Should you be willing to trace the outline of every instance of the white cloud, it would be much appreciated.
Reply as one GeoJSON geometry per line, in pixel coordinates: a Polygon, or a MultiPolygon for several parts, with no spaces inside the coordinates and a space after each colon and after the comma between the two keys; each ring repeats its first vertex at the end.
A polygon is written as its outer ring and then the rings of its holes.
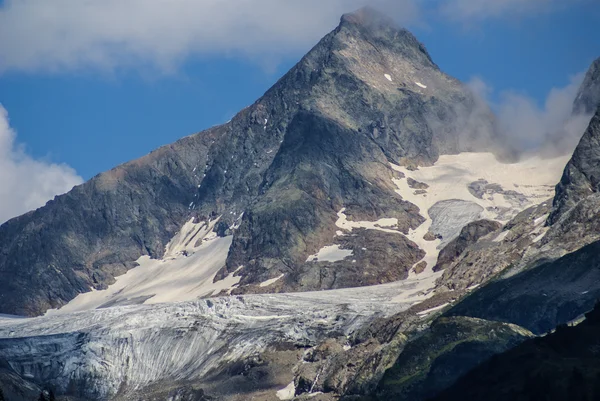
{"type": "Polygon", "coordinates": [[[89,68],[104,70],[149,64],[162,70],[168,70],[192,55],[242,55],[259,59],[263,58],[272,59],[305,51],[336,25],[341,15],[367,4],[380,8],[403,23],[414,21],[418,16],[417,0],[310,0],[294,1],[272,0],[6,0],[0,10],[0,72],[11,70],[40,71],[55,71],[89,68]]]}
{"type": "Polygon", "coordinates": [[[23,147],[16,143],[16,132],[10,128],[7,111],[0,104],[0,197],[1,201],[0,212],[0,224],[11,218],[44,205],[49,200],[57,194],[64,193],[83,181],[70,166],[50,163],[34,159],[25,153],[23,147]]]}
{"type": "Polygon", "coordinates": [[[499,93],[495,101],[489,99],[493,97],[493,89],[480,78],[475,78],[468,84],[476,94],[490,104],[497,117],[500,133],[507,142],[517,150],[523,152],[540,151],[550,153],[565,153],[572,152],[583,134],[590,120],[591,115],[572,115],[573,103],[585,73],[580,73],[570,78],[569,84],[563,87],[551,89],[547,96],[543,105],[538,105],[535,100],[524,94],[510,90],[499,93]]]}
{"type": "Polygon", "coordinates": [[[521,16],[530,13],[536,13],[549,11],[562,2],[558,0],[448,0],[443,2],[440,8],[443,14],[451,19],[472,22],[477,22],[492,18],[509,17],[521,16]]]}

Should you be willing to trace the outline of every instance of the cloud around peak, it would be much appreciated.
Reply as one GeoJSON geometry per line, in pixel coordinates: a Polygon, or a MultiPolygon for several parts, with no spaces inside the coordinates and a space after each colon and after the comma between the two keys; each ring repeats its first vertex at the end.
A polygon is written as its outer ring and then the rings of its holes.
{"type": "Polygon", "coordinates": [[[484,104],[488,104],[496,115],[499,133],[503,141],[519,153],[523,154],[532,153],[541,153],[549,156],[554,155],[570,154],[576,146],[591,119],[591,115],[581,114],[573,114],[573,103],[584,76],[584,72],[571,76],[568,84],[562,87],[552,88],[541,105],[525,94],[512,90],[508,90],[495,93],[492,87],[479,77],[474,78],[467,84],[471,89],[484,104]]]}
{"type": "MultiPolygon", "coordinates": [[[[0,72],[10,70],[39,71],[47,72],[88,68],[104,70],[146,64],[168,71],[192,55],[231,55],[255,58],[272,58],[307,50],[328,31],[334,28],[344,12],[360,8],[365,0],[329,0],[325,2],[315,0],[291,1],[269,0],[122,0],[6,0],[0,11],[0,72]]],[[[403,23],[416,18],[417,8],[413,0],[376,0],[369,2],[378,7],[393,10],[403,23]]]]}

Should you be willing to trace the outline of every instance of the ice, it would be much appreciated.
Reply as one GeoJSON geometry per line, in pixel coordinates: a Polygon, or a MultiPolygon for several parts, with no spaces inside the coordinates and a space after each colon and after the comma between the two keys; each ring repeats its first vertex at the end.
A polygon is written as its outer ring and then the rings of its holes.
{"type": "Polygon", "coordinates": [[[333,334],[348,336],[377,319],[387,317],[406,310],[418,300],[427,298],[430,294],[422,294],[420,280],[409,279],[404,281],[376,286],[304,293],[252,295],[216,298],[179,303],[120,306],[25,319],[12,319],[0,324],[0,342],[2,346],[2,357],[14,370],[30,375],[34,381],[44,383],[62,393],[74,380],[93,384],[82,389],[102,395],[114,395],[127,381],[127,388],[134,392],[158,381],[194,380],[204,377],[207,373],[260,353],[276,343],[295,343],[314,346],[333,334]]]}

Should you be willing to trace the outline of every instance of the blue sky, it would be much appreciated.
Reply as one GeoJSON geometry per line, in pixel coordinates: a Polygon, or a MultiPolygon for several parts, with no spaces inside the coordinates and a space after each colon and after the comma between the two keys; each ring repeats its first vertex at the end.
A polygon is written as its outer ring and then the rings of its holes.
{"type": "MultiPolygon", "coordinates": [[[[574,75],[583,72],[600,53],[600,8],[595,0],[575,0],[566,7],[553,0],[499,0],[490,3],[477,0],[451,0],[441,3],[434,0],[319,1],[307,0],[302,5],[276,0],[230,0],[238,11],[230,11],[225,1],[205,0],[169,2],[162,0],[102,0],[91,7],[79,6],[76,0],[0,0],[0,102],[9,115],[11,139],[0,146],[0,157],[8,159],[19,180],[31,180],[31,187],[10,188],[0,174],[0,197],[14,197],[17,205],[26,203],[29,209],[80,181],[123,162],[143,155],[157,147],[229,119],[240,109],[256,100],[322,36],[335,27],[341,13],[374,3],[408,27],[426,46],[442,70],[466,82],[476,77],[485,82],[490,102],[504,108],[508,93],[516,94],[540,115],[548,112],[544,104],[551,88],[567,89],[574,75]],[[55,169],[57,184],[31,196],[36,180],[52,181],[39,172],[48,166],[55,169]],[[39,163],[36,169],[18,169],[23,161],[39,163]],[[182,2],[182,10],[169,5],[182,2]]],[[[0,215],[0,220],[23,211],[17,206],[0,215]]]]}

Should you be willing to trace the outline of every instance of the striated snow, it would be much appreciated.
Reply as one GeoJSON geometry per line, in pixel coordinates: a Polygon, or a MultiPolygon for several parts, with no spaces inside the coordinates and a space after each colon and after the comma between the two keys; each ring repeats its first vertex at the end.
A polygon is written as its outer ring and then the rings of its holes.
{"type": "Polygon", "coordinates": [[[223,267],[232,241],[232,236],[219,239],[212,230],[216,221],[195,223],[189,220],[167,245],[163,259],[157,260],[144,255],[137,260],[138,266],[116,278],[116,282],[104,290],[90,292],[79,295],[73,300],[58,310],[49,310],[46,315],[53,315],[112,306],[135,304],[152,304],[168,302],[190,301],[205,296],[215,295],[224,290],[229,291],[240,282],[241,277],[234,277],[235,271],[222,280],[213,282],[217,272],[223,267]]]}
{"type": "Polygon", "coordinates": [[[85,391],[103,396],[115,394],[125,381],[132,393],[156,381],[196,380],[203,377],[209,372],[264,351],[270,345],[289,342],[313,346],[330,336],[349,335],[378,318],[386,317],[405,310],[428,295],[422,292],[420,280],[410,279],[404,281],[376,286],[306,293],[254,295],[214,298],[189,302],[151,305],[134,305],[92,310],[26,319],[12,319],[0,322],[0,340],[3,358],[18,372],[63,392],[72,380],[95,384],[83,387],[85,391]]]}
{"type": "Polygon", "coordinates": [[[0,323],[3,321],[10,321],[16,319],[23,319],[27,317],[15,315],[1,314],[0,314],[0,323]]]}
{"type": "Polygon", "coordinates": [[[334,262],[343,260],[347,257],[352,256],[353,250],[341,249],[339,245],[329,245],[331,246],[326,246],[319,250],[319,252],[313,255],[311,255],[307,258],[306,262],[314,261],[325,262],[334,262]]]}

